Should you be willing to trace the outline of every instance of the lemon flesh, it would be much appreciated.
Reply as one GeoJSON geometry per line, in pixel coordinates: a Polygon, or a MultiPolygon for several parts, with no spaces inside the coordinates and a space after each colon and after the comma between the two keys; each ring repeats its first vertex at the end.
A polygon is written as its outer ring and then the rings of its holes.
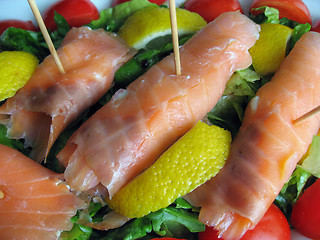
{"type": "Polygon", "coordinates": [[[33,55],[29,53],[21,51],[5,51],[0,53],[0,101],[4,100],[10,97],[14,96],[17,91],[24,86],[29,79],[36,68],[38,64],[38,59],[33,55]]]}
{"type": "MultiPolygon", "coordinates": [[[[123,25],[119,30],[118,34],[132,47],[139,49],[145,47],[145,45],[153,39],[157,37],[164,36],[171,34],[171,28],[169,8],[153,6],[152,7],[148,7],[138,11],[128,18],[123,25]]],[[[196,13],[191,12],[177,7],[176,11],[178,31],[178,35],[184,34],[193,33],[198,31],[204,27],[207,23],[201,16],[196,13]]]]}
{"type": "Polygon", "coordinates": [[[165,207],[173,203],[175,199],[188,193],[211,178],[216,175],[223,166],[228,156],[231,142],[231,136],[230,132],[216,126],[210,126],[203,122],[199,122],[164,153],[159,158],[153,165],[135,178],[114,195],[113,199],[105,199],[111,208],[125,216],[131,218],[138,218],[165,207]]]}
{"type": "Polygon", "coordinates": [[[279,68],[281,64],[285,58],[287,46],[288,42],[291,37],[293,29],[280,24],[266,23],[261,25],[260,36],[253,47],[249,49],[249,51],[252,57],[252,63],[253,67],[258,74],[262,76],[266,76],[275,73],[279,68]]]}

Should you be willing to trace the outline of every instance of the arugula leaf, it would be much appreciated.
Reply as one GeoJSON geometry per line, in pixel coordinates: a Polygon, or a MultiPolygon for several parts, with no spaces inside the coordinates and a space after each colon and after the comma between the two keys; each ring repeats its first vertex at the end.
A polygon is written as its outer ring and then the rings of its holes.
{"type": "Polygon", "coordinates": [[[123,24],[127,18],[137,11],[144,8],[149,6],[153,6],[158,7],[158,5],[156,4],[151,3],[147,0],[133,0],[131,1],[125,2],[116,6],[112,8],[105,9],[100,12],[100,18],[91,22],[91,23],[87,25],[93,29],[103,28],[104,29],[111,32],[117,32],[119,29],[123,24]]]}
{"type": "Polygon", "coordinates": [[[174,202],[174,203],[176,207],[177,208],[190,209],[194,211],[199,211],[199,209],[194,207],[187,201],[184,198],[181,197],[177,198],[174,202]]]}
{"type": "Polygon", "coordinates": [[[156,212],[151,213],[141,218],[134,219],[122,227],[113,230],[109,230],[106,236],[101,239],[104,240],[119,240],[117,239],[132,240],[141,238],[152,232],[160,236],[175,237],[183,237],[190,236],[190,232],[193,233],[197,232],[204,231],[205,225],[198,220],[198,213],[193,213],[185,209],[178,209],[173,206],[166,207],[168,208],[161,209],[156,212]]]}

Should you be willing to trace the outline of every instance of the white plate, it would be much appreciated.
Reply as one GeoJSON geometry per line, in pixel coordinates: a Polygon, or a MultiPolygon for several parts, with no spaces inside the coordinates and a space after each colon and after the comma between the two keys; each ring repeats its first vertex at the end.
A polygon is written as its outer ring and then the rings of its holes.
{"type": "MultiPolygon", "coordinates": [[[[35,22],[35,20],[28,4],[28,0],[1,0],[0,15],[0,20],[13,19],[17,19],[26,21],[30,20],[35,22]]],[[[313,23],[320,20],[320,0],[304,0],[304,1],[309,9],[311,14],[313,23]]],[[[36,0],[39,10],[43,13],[46,8],[58,0],[36,0]]],[[[91,0],[96,5],[99,10],[110,7],[112,0],[91,0]]],[[[253,0],[239,0],[244,11],[244,13],[248,13],[249,8],[253,0]]],[[[306,240],[309,238],[305,238],[295,231],[292,231],[292,240],[306,240]]],[[[176,0],[177,5],[180,3],[184,2],[184,0],[176,0]]]]}

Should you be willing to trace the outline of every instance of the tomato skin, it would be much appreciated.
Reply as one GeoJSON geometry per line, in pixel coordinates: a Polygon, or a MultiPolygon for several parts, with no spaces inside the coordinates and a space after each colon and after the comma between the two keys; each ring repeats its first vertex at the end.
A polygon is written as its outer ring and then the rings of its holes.
{"type": "Polygon", "coordinates": [[[184,5],[184,8],[189,11],[198,13],[201,16],[208,22],[210,22],[216,18],[216,17],[225,12],[234,11],[238,11],[242,12],[242,9],[240,4],[238,0],[187,0],[184,5]]]}
{"type": "Polygon", "coordinates": [[[54,16],[55,12],[56,12],[63,16],[71,27],[79,27],[99,18],[99,13],[95,5],[89,0],[60,0],[51,6],[44,12],[43,17],[45,23],[47,28],[51,30],[56,30],[57,27],[54,21],[54,16]]]}
{"type": "Polygon", "coordinates": [[[37,29],[34,24],[30,21],[24,21],[12,19],[8,20],[6,20],[0,21],[0,36],[7,28],[12,27],[14,27],[23,29],[33,31],[37,31],[37,29]]]}
{"type": "MultiPolygon", "coordinates": [[[[307,23],[311,24],[312,22],[311,14],[310,14],[309,10],[305,4],[302,0],[254,0],[250,8],[250,9],[255,8],[266,6],[277,8],[279,11],[280,18],[285,17],[289,19],[303,24],[307,23]]],[[[258,14],[259,12],[252,10],[249,11],[254,14],[258,14]]]]}
{"type": "Polygon", "coordinates": [[[310,238],[315,239],[320,239],[320,200],[319,202],[320,196],[320,178],[317,181],[304,191],[304,192],[301,196],[293,206],[291,218],[291,223],[296,230],[302,234],[310,238]]]}
{"type": "MultiPolygon", "coordinates": [[[[254,229],[248,230],[245,234],[240,240],[291,240],[290,226],[282,212],[273,203],[264,216],[254,229]]],[[[205,231],[199,233],[199,240],[223,240],[223,238],[218,238],[218,232],[212,228],[207,227],[205,231]]]]}
{"type": "Polygon", "coordinates": [[[312,25],[312,29],[310,30],[315,31],[320,33],[320,20],[319,20],[314,24],[312,25]]]}
{"type": "MultiPolygon", "coordinates": [[[[114,0],[112,3],[112,7],[116,6],[116,5],[126,2],[131,0],[114,0]]],[[[161,5],[165,3],[167,1],[165,0],[149,0],[149,2],[154,3],[158,5],[161,5]]]]}

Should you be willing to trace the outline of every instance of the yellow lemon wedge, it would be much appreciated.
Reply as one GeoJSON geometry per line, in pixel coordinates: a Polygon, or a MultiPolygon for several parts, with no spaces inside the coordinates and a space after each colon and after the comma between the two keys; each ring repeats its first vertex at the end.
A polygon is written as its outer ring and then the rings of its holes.
{"type": "MultiPolygon", "coordinates": [[[[148,7],[138,11],[128,18],[123,25],[119,30],[118,34],[131,46],[137,49],[143,48],[149,42],[153,39],[157,37],[164,36],[171,34],[171,30],[170,15],[168,8],[160,7],[154,6],[156,7],[148,7]]],[[[204,27],[207,23],[201,16],[196,13],[191,12],[177,7],[176,11],[178,31],[178,35],[184,34],[193,33],[198,31],[204,27]]]]}
{"type": "Polygon", "coordinates": [[[36,68],[38,64],[38,59],[33,55],[29,53],[21,51],[5,51],[0,53],[0,101],[4,100],[10,97],[14,96],[17,91],[24,86],[29,79],[36,68]]]}
{"type": "Polygon", "coordinates": [[[166,151],[162,154],[154,164],[135,178],[113,196],[112,200],[106,199],[109,206],[117,212],[129,218],[138,218],[168,206],[178,198],[190,192],[217,174],[219,170],[223,167],[228,156],[231,142],[231,136],[230,132],[216,126],[210,126],[203,122],[199,122],[166,151]]]}
{"type": "Polygon", "coordinates": [[[292,34],[293,29],[280,24],[266,23],[261,25],[260,38],[258,39],[253,47],[249,49],[249,51],[252,57],[252,63],[253,67],[258,74],[262,76],[266,76],[275,73],[279,68],[281,64],[285,58],[287,46],[289,40],[292,34]]]}

